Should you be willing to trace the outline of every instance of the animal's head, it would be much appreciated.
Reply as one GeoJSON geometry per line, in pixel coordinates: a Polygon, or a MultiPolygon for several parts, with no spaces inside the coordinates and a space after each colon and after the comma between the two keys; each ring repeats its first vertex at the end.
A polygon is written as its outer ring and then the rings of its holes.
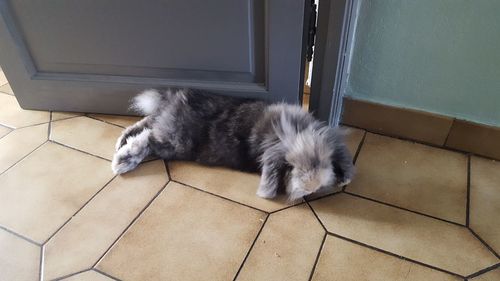
{"type": "Polygon", "coordinates": [[[289,182],[287,186],[287,190],[290,200],[295,200],[315,192],[322,187],[332,185],[335,181],[335,177],[334,170],[331,159],[333,152],[333,148],[329,145],[327,140],[321,133],[309,130],[298,133],[294,143],[289,149],[285,155],[285,159],[291,167],[289,182]]]}
{"type": "Polygon", "coordinates": [[[285,159],[291,170],[288,178],[287,191],[290,200],[295,200],[315,192],[322,187],[332,185],[335,181],[335,175],[332,163],[332,157],[334,150],[334,146],[331,142],[332,133],[329,127],[325,126],[314,120],[308,114],[288,116],[282,113],[279,128],[279,137],[285,148],[285,159]]]}

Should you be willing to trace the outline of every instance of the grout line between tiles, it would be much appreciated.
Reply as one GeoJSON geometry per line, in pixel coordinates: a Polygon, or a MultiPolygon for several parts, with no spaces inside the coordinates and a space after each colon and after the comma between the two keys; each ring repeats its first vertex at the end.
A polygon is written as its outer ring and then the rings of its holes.
{"type": "Polygon", "coordinates": [[[48,141],[62,146],[67,148],[72,149],[76,151],[78,151],[85,154],[99,158],[106,161],[111,162],[111,160],[104,158],[104,157],[93,154],[79,149],[74,147],[72,147],[54,140],[49,139],[48,141]]]}
{"type": "Polygon", "coordinates": [[[318,250],[318,252],[316,257],[309,277],[308,280],[311,281],[314,275],[317,265],[320,256],[324,246],[325,240],[326,242],[327,232],[325,231],[322,241],[318,250]]]}
{"type": "Polygon", "coordinates": [[[327,228],[325,226],[322,221],[317,214],[313,208],[309,203],[309,202],[306,201],[306,203],[312,212],[314,216],[315,216],[317,220],[320,224],[325,232],[328,232],[327,228]]]}
{"type": "Polygon", "coordinates": [[[270,214],[274,214],[288,209],[291,208],[302,205],[303,204],[305,204],[305,200],[303,198],[302,201],[300,201],[291,205],[287,206],[277,210],[271,211],[273,212],[267,212],[270,214]]]}
{"type": "Polygon", "coordinates": [[[36,147],[30,152],[22,157],[13,164],[6,169],[2,172],[0,172],[0,176],[7,172],[8,171],[19,163],[23,160],[29,156],[37,150],[42,146],[48,142],[48,139],[41,144],[36,147]]]}
{"type": "Polygon", "coordinates": [[[468,155],[467,162],[467,184],[466,211],[466,226],[469,227],[470,221],[470,199],[471,179],[471,157],[472,156],[468,155]]]}
{"type": "Polygon", "coordinates": [[[473,230],[469,227],[468,228],[469,230],[475,238],[479,240],[493,255],[497,257],[497,259],[500,259],[500,255],[488,244],[473,230]]]}
{"type": "Polygon", "coordinates": [[[309,199],[305,199],[306,202],[312,202],[328,197],[337,195],[344,192],[341,190],[338,191],[336,191],[332,193],[323,195],[316,198],[309,199]]]}
{"type": "Polygon", "coordinates": [[[121,281],[121,280],[111,275],[96,268],[93,268],[92,270],[105,276],[117,281],[121,281]]]}
{"type": "Polygon", "coordinates": [[[188,184],[183,183],[173,179],[170,179],[170,181],[195,189],[195,190],[203,192],[217,197],[246,207],[259,211],[264,213],[269,214],[270,212],[248,205],[245,204],[222,196],[196,187],[192,186],[188,184]]]}
{"type": "Polygon", "coordinates": [[[7,125],[4,124],[0,124],[3,126],[13,130],[17,130],[27,128],[36,126],[46,124],[47,124],[51,121],[45,121],[47,122],[42,122],[19,127],[11,127],[7,125]]]}
{"type": "Polygon", "coordinates": [[[343,192],[346,194],[355,197],[370,201],[390,207],[395,208],[423,216],[437,220],[451,224],[462,227],[466,227],[465,225],[455,222],[444,219],[416,211],[412,210],[402,207],[388,203],[374,199],[346,191],[343,192]]]}
{"type": "Polygon", "coordinates": [[[28,242],[37,246],[41,246],[43,245],[29,238],[15,232],[15,231],[8,229],[8,228],[1,225],[0,224],[0,229],[5,231],[11,234],[28,242]]]}
{"type": "Polygon", "coordinates": [[[87,271],[89,271],[92,269],[87,268],[73,273],[72,273],[61,276],[54,279],[49,280],[52,281],[56,281],[63,280],[63,279],[71,277],[87,271]]]}
{"type": "Polygon", "coordinates": [[[367,135],[367,131],[364,131],[363,137],[362,138],[358,146],[352,161],[354,165],[355,163],[356,165],[357,160],[363,145],[364,145],[365,140],[367,135]]]}
{"type": "Polygon", "coordinates": [[[271,214],[266,214],[266,218],[265,218],[263,223],[262,223],[261,227],[258,232],[255,238],[247,252],[238,270],[233,279],[233,281],[235,281],[239,275],[243,267],[253,248],[260,235],[266,224],[270,215],[271,214]]]}
{"type": "Polygon", "coordinates": [[[87,200],[77,211],[60,226],[54,233],[49,236],[49,238],[44,241],[43,245],[46,245],[61,229],[65,226],[86,206],[103,190],[118,176],[114,175],[109,181],[105,183],[103,187],[102,187],[87,200]]]}
{"type": "Polygon", "coordinates": [[[84,116],[91,119],[95,120],[111,125],[118,127],[122,129],[125,129],[126,127],[116,124],[100,119],[92,116],[89,115],[91,114],[85,114],[84,116]]]}
{"type": "Polygon", "coordinates": [[[431,265],[415,260],[387,251],[382,249],[377,248],[373,246],[357,241],[343,236],[332,232],[328,232],[328,235],[334,236],[335,237],[355,244],[376,251],[395,257],[400,259],[414,263],[431,269],[446,273],[463,279],[466,277],[441,268],[439,268],[431,265]]]}
{"type": "Polygon", "coordinates": [[[166,168],[167,174],[170,182],[171,179],[172,180],[170,169],[168,162],[168,161],[161,159],[163,161],[166,168]]]}
{"type": "Polygon", "coordinates": [[[121,238],[130,228],[141,216],[145,211],[166,188],[168,184],[168,181],[153,197],[143,208],[137,215],[125,228],[104,252],[97,260],[92,266],[92,269],[96,269],[97,264],[102,260],[105,256],[114,246],[121,238]]]}
{"type": "Polygon", "coordinates": [[[42,245],[40,248],[40,257],[39,274],[39,279],[40,281],[44,281],[44,277],[43,279],[44,273],[44,269],[45,247],[42,245]]]}
{"type": "Polygon", "coordinates": [[[74,116],[66,117],[55,120],[51,120],[51,122],[57,122],[70,119],[81,117],[84,117],[84,115],[78,115],[74,116]]]}
{"type": "Polygon", "coordinates": [[[500,263],[497,263],[493,265],[479,271],[474,273],[467,276],[466,279],[471,279],[478,276],[486,273],[490,271],[494,270],[498,268],[500,268],[500,263]]]}

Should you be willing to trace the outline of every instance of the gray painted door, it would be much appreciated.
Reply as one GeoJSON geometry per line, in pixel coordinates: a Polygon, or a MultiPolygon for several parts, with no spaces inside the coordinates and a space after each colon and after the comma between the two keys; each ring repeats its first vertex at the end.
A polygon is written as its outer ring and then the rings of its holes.
{"type": "Polygon", "coordinates": [[[127,112],[129,99],[139,91],[146,88],[175,86],[205,89],[228,95],[255,97],[276,101],[299,102],[301,95],[303,71],[305,6],[305,0],[87,0],[53,0],[49,1],[27,0],[0,0],[0,62],[22,107],[28,109],[94,112],[123,114],[127,112]]]}

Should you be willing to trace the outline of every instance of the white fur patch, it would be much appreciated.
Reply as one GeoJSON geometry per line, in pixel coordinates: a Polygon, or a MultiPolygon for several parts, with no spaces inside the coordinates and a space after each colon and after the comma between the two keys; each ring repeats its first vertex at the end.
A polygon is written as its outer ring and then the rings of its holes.
{"type": "Polygon", "coordinates": [[[345,180],[338,183],[338,186],[341,187],[347,186],[347,185],[351,183],[351,179],[345,179],[345,180]]]}
{"type": "Polygon", "coordinates": [[[286,184],[286,189],[288,196],[288,201],[290,202],[294,202],[300,199],[305,196],[309,195],[312,192],[307,192],[302,185],[301,181],[295,178],[291,178],[287,185],[286,184]]]}
{"type": "Polygon", "coordinates": [[[269,168],[266,164],[265,166],[264,164],[262,174],[260,180],[260,184],[256,193],[258,197],[269,199],[275,197],[277,192],[277,186],[269,185],[273,183],[268,182],[269,179],[264,175],[268,174],[269,168]]]}
{"type": "Polygon", "coordinates": [[[273,198],[275,197],[277,192],[266,188],[259,187],[257,191],[256,195],[262,198],[269,199],[273,198]]]}
{"type": "Polygon", "coordinates": [[[135,168],[149,153],[149,137],[151,133],[150,129],[145,129],[137,135],[133,136],[127,138],[127,144],[123,146],[116,152],[112,161],[111,168],[115,174],[121,174],[129,171],[135,168]]]}
{"type": "Polygon", "coordinates": [[[160,93],[157,90],[151,89],[144,91],[135,97],[133,100],[132,109],[136,110],[145,115],[149,115],[153,113],[157,110],[160,103],[161,97],[160,93]]]}

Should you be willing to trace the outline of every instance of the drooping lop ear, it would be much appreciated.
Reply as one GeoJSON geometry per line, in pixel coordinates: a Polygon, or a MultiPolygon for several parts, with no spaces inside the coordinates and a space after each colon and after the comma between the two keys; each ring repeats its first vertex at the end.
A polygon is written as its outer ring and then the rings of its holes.
{"type": "Polygon", "coordinates": [[[336,145],[335,143],[337,142],[336,135],[333,129],[327,125],[321,124],[317,124],[317,127],[313,131],[313,135],[312,137],[314,141],[315,151],[316,155],[321,162],[329,160],[334,152],[336,145]]]}
{"type": "Polygon", "coordinates": [[[328,142],[332,148],[334,148],[339,145],[343,143],[344,143],[345,138],[350,132],[351,131],[347,128],[343,128],[336,126],[337,127],[329,128],[327,135],[328,133],[328,142]]]}

